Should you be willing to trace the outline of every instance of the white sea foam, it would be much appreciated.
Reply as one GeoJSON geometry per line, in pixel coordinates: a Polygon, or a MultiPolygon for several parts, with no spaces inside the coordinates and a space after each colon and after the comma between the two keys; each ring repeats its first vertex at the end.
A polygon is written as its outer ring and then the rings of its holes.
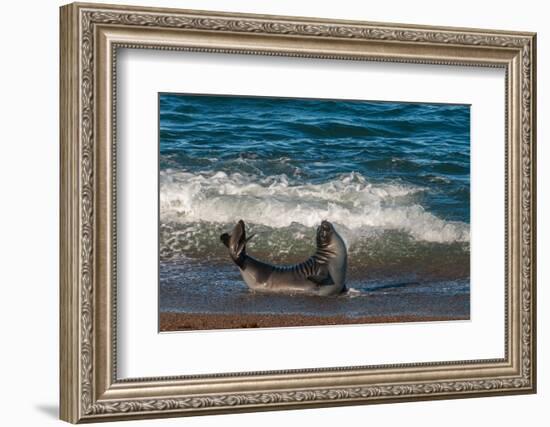
{"type": "Polygon", "coordinates": [[[192,173],[165,169],[160,175],[160,197],[161,221],[185,223],[197,222],[232,223],[239,219],[252,223],[278,228],[287,227],[294,222],[311,228],[317,226],[325,218],[345,228],[346,237],[351,238],[355,232],[376,229],[405,231],[415,239],[433,242],[469,242],[469,225],[461,222],[446,221],[425,210],[418,202],[417,197],[425,188],[397,183],[371,183],[358,173],[347,174],[328,182],[317,184],[294,184],[284,175],[263,178],[235,173],[229,175],[223,172],[211,173],[192,173]]]}

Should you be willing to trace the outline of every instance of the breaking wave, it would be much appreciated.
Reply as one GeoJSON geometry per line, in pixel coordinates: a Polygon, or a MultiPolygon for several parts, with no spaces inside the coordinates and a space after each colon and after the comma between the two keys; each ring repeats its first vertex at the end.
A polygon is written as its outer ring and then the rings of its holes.
{"type": "Polygon", "coordinates": [[[295,182],[284,174],[265,177],[237,173],[213,172],[194,173],[171,169],[160,171],[160,207],[161,223],[181,225],[195,223],[232,224],[241,219],[248,223],[278,229],[294,226],[316,227],[322,219],[327,219],[334,223],[348,240],[358,235],[378,231],[396,231],[405,233],[417,241],[441,243],[469,242],[469,224],[462,222],[444,220],[427,211],[421,204],[423,195],[428,188],[395,182],[370,182],[357,172],[343,174],[330,181],[318,183],[295,182]]]}

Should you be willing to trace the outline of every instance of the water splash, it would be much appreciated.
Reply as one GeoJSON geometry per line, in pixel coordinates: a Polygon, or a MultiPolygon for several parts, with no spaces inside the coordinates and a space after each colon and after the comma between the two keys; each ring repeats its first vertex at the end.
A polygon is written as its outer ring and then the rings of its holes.
{"type": "Polygon", "coordinates": [[[373,230],[395,230],[407,233],[417,241],[442,242],[469,242],[469,224],[457,221],[446,221],[425,210],[419,202],[425,188],[409,184],[395,183],[373,183],[358,173],[341,174],[338,178],[322,183],[295,183],[284,174],[266,177],[236,173],[214,172],[193,173],[179,170],[168,169],[160,172],[160,194],[161,222],[166,223],[170,222],[183,224],[201,222],[231,224],[242,218],[245,222],[276,228],[284,228],[297,224],[307,227],[315,227],[325,218],[340,226],[345,237],[351,240],[358,230],[363,234],[373,230]]]}

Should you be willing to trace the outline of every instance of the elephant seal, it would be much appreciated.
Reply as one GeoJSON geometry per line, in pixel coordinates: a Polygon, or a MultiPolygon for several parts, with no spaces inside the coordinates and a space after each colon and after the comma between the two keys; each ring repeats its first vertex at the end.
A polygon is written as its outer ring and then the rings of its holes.
{"type": "Polygon", "coordinates": [[[245,282],[251,290],[262,292],[301,294],[325,296],[332,295],[337,295],[346,291],[347,250],[344,242],[329,221],[324,220],[317,229],[316,238],[316,253],[302,263],[286,266],[277,266],[255,259],[246,253],[246,244],[254,235],[246,239],[245,224],[241,219],[235,226],[230,234],[225,233],[220,236],[221,241],[229,250],[229,254],[238,267],[245,282]]]}

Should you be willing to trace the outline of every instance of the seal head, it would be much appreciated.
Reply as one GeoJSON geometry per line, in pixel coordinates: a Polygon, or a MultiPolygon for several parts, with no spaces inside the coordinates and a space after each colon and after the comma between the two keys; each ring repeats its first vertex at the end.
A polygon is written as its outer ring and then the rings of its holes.
{"type": "Polygon", "coordinates": [[[316,237],[316,243],[318,248],[325,248],[329,246],[332,240],[333,234],[336,232],[333,226],[328,220],[323,220],[317,228],[316,237]]]}

